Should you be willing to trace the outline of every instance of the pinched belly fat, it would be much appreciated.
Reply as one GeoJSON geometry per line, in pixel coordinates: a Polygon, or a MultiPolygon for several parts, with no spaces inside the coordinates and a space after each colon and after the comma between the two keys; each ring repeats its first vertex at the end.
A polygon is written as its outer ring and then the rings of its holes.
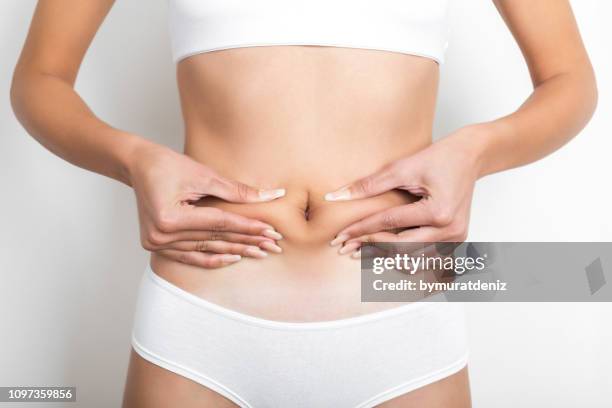
{"type": "Polygon", "coordinates": [[[248,314],[274,320],[287,321],[310,321],[338,319],[392,307],[386,304],[364,304],[360,302],[360,261],[338,253],[338,247],[331,247],[330,242],[341,229],[358,220],[387,208],[412,202],[418,198],[404,192],[391,191],[372,198],[343,202],[328,202],[323,199],[324,190],[307,190],[294,186],[287,186],[286,196],[273,202],[254,204],[235,204],[212,198],[202,199],[197,205],[217,207],[238,214],[264,221],[274,226],[284,237],[277,244],[283,248],[282,254],[270,254],[266,259],[243,258],[240,262],[219,269],[207,270],[175,262],[154,254],[152,261],[153,271],[181,288],[222,306],[248,314]]]}
{"type": "Polygon", "coordinates": [[[253,204],[241,204],[229,203],[213,197],[208,197],[199,201],[196,205],[215,207],[251,218],[257,219],[270,224],[285,237],[278,242],[287,256],[298,253],[304,250],[314,250],[329,246],[330,242],[340,230],[358,220],[387,208],[408,203],[414,201],[416,197],[404,191],[395,190],[373,197],[359,200],[332,202],[323,199],[325,192],[320,189],[310,190],[291,185],[282,187],[286,188],[286,196],[270,202],[253,204]]]}

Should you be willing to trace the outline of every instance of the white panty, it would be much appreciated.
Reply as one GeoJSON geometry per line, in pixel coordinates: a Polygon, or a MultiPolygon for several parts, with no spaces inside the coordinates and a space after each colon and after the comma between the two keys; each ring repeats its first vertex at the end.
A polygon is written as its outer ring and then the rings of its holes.
{"type": "Polygon", "coordinates": [[[241,407],[343,408],[372,407],[455,373],[466,365],[468,352],[463,307],[460,303],[436,302],[420,302],[359,316],[339,320],[316,322],[284,322],[268,320],[243,314],[212,303],[179,288],[155,274],[149,267],[142,278],[132,334],[132,346],[139,355],[152,363],[197,382],[223,395],[241,407]]]}

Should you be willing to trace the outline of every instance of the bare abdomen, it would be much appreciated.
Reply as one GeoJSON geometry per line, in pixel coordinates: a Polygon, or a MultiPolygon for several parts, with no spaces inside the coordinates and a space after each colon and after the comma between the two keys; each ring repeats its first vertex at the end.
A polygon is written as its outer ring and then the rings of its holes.
{"type": "Polygon", "coordinates": [[[216,270],[204,270],[177,263],[158,256],[153,256],[153,269],[164,278],[187,290],[223,306],[249,314],[271,319],[296,321],[325,320],[346,317],[388,307],[380,304],[367,305],[359,302],[359,262],[338,253],[328,244],[342,228],[377,211],[414,201],[416,197],[396,190],[371,198],[349,202],[325,202],[323,197],[325,193],[373,172],[392,161],[415,152],[430,143],[438,72],[435,62],[418,57],[385,52],[318,47],[259,47],[210,53],[190,58],[179,65],[178,76],[187,134],[185,153],[223,175],[260,188],[285,188],[288,195],[273,202],[257,204],[234,204],[211,198],[203,199],[198,205],[218,207],[270,223],[285,237],[279,243],[284,252],[261,260],[244,258],[236,264],[216,270]]]}

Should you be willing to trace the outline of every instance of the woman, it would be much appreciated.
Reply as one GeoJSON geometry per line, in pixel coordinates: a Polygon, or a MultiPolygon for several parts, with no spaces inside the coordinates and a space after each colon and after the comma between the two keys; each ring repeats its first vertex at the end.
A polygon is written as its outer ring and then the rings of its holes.
{"type": "Polygon", "coordinates": [[[563,145],[585,125],[595,109],[597,94],[594,75],[567,0],[518,0],[494,2],[522,49],[533,80],[534,94],[515,112],[494,121],[466,126],[432,144],[431,135],[439,72],[448,38],[447,0],[366,2],[269,0],[254,2],[168,0],[172,42],[186,131],[184,155],[135,135],[112,128],[94,115],[73,88],[82,59],[113,0],[40,0],[15,73],[11,95],[15,113],[32,136],[65,160],[132,186],[137,200],[143,246],[153,254],[141,284],[124,400],[124,407],[209,406],[277,407],[470,406],[466,342],[460,305],[439,303],[360,303],[358,250],[363,241],[456,241],[465,239],[474,182],[486,175],[535,161],[563,145]]]}

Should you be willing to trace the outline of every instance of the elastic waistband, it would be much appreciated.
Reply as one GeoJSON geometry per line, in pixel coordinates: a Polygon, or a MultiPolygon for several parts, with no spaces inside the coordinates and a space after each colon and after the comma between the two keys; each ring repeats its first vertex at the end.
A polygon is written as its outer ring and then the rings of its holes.
{"type": "MultiPolygon", "coordinates": [[[[447,301],[428,301],[412,302],[392,308],[347,318],[312,322],[294,322],[270,320],[238,312],[208,301],[175,285],[156,274],[148,264],[144,276],[157,286],[165,290],[174,296],[191,303],[212,313],[247,324],[261,327],[290,330],[305,330],[332,329],[362,324],[399,316],[407,317],[412,316],[416,317],[441,307],[447,301]]],[[[443,300],[443,295],[437,294],[431,298],[439,297],[443,300]]]]}

